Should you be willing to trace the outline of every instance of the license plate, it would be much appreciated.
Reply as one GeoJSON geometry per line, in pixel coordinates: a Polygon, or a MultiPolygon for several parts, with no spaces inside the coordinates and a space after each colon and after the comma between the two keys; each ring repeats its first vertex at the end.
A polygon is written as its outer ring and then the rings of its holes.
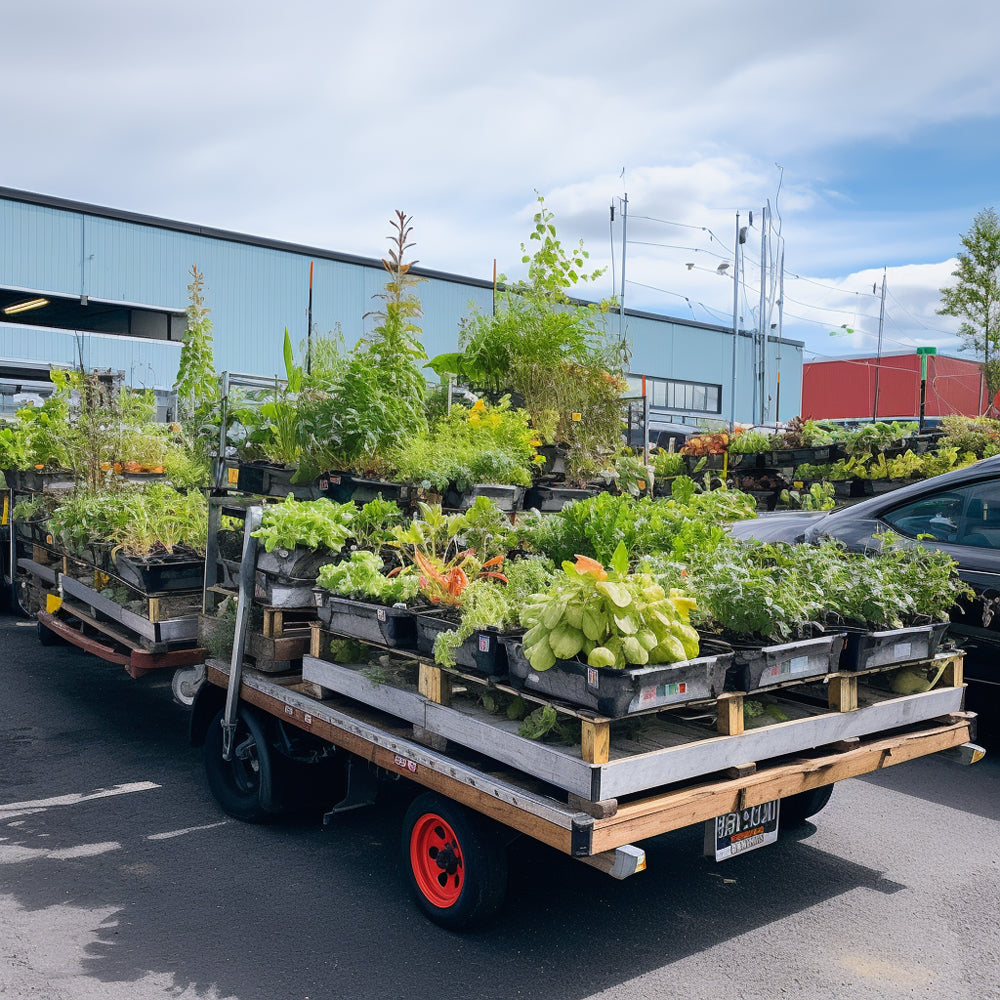
{"type": "Polygon", "coordinates": [[[778,835],[779,799],[738,811],[725,814],[707,822],[705,829],[705,854],[718,862],[776,842],[778,835]]]}

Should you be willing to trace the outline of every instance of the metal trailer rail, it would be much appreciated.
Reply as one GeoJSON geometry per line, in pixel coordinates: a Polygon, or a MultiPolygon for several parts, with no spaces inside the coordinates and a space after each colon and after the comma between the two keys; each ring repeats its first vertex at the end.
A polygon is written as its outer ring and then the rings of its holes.
{"type": "MultiPolygon", "coordinates": [[[[371,709],[348,698],[321,701],[267,675],[245,669],[240,674],[239,701],[347,751],[361,759],[453,799],[506,826],[622,878],[644,868],[644,853],[632,843],[732,812],[806,792],[851,777],[856,777],[929,754],[961,748],[974,738],[974,717],[966,712],[915,724],[888,735],[882,733],[809,752],[780,758],[749,773],[727,776],[724,770],[702,774],[681,785],[653,791],[621,802],[591,802],[572,795],[561,798],[556,787],[542,795],[532,775],[489,761],[489,771],[461,761],[462,754],[434,750],[412,738],[412,726],[375,721],[371,709]]],[[[206,681],[231,691],[229,665],[212,659],[207,665],[206,681]]]]}

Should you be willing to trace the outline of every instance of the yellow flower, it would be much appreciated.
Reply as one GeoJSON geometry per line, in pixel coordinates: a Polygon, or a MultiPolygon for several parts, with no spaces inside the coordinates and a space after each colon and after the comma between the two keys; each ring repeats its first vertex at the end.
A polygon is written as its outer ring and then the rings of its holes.
{"type": "Polygon", "coordinates": [[[471,409],[472,413],[479,413],[483,412],[486,408],[485,402],[481,399],[477,399],[476,403],[475,403],[471,409]]]}

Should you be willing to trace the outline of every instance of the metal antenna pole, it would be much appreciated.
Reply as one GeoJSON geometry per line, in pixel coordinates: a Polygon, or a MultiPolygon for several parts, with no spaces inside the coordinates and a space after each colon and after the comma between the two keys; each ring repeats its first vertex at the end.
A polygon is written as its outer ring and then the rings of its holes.
{"type": "Polygon", "coordinates": [[[739,219],[739,212],[736,216],[736,227],[734,271],[733,277],[734,283],[733,310],[733,335],[732,358],[730,414],[730,433],[734,432],[736,408],[737,362],[737,346],[739,333],[738,314],[739,266],[740,230],[739,219]]]}
{"type": "Polygon", "coordinates": [[[758,368],[759,390],[759,410],[755,417],[759,424],[764,424],[766,381],[767,323],[765,313],[767,263],[766,256],[767,224],[767,207],[761,209],[761,282],[759,306],[759,351],[758,368]]]}
{"type": "Polygon", "coordinates": [[[877,354],[874,385],[873,404],[873,410],[872,417],[873,423],[877,421],[877,416],[879,389],[879,379],[881,363],[882,344],[884,323],[884,315],[886,291],[886,270],[884,267],[883,274],[883,280],[881,294],[881,302],[877,346],[877,354]]]}
{"type": "Polygon", "coordinates": [[[628,197],[626,192],[623,198],[622,220],[623,228],[621,278],[620,309],[619,310],[619,335],[620,343],[624,345],[624,317],[625,295],[626,256],[627,238],[627,213],[628,197]]]}

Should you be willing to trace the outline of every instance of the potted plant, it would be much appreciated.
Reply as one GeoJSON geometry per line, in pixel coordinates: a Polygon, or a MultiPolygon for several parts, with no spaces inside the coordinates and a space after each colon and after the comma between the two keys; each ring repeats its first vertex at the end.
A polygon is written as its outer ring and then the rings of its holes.
{"type": "Polygon", "coordinates": [[[903,545],[901,537],[886,533],[880,536],[880,553],[871,555],[843,552],[838,543],[831,541],[823,543],[838,556],[825,573],[833,628],[846,632],[847,640],[840,662],[841,670],[861,670],[893,663],[925,659],[935,654],[947,629],[950,611],[961,599],[972,597],[972,591],[957,575],[955,562],[946,552],[917,545],[903,545]]]}
{"type": "Polygon", "coordinates": [[[825,633],[818,624],[825,614],[826,583],[821,562],[804,546],[755,544],[748,545],[717,537],[710,546],[699,546],[687,554],[690,584],[698,603],[699,630],[728,643],[736,653],[727,677],[727,690],[750,691],[776,684],[822,676],[835,668],[845,641],[842,632],[825,633]]]}
{"type": "Polygon", "coordinates": [[[355,550],[345,560],[324,566],[319,570],[315,594],[318,616],[332,631],[347,637],[397,648],[414,648],[416,644],[416,627],[408,605],[419,593],[419,581],[414,573],[398,573],[392,577],[386,575],[384,562],[380,556],[368,550],[355,550]]]}
{"type": "Polygon", "coordinates": [[[460,614],[456,627],[444,622],[440,629],[430,629],[434,633],[432,650],[436,663],[445,667],[459,666],[477,670],[492,676],[504,676],[507,672],[506,642],[524,633],[520,623],[520,614],[529,596],[548,587],[553,575],[553,566],[549,560],[539,557],[526,557],[506,561],[504,568],[504,579],[494,576],[475,579],[464,588],[460,596],[460,614]]]}
{"type": "Polygon", "coordinates": [[[699,657],[699,636],[688,620],[694,602],[678,589],[668,593],[647,573],[629,571],[629,559],[624,543],[619,544],[608,568],[584,556],[565,562],[548,589],[533,596],[522,612],[520,623],[528,629],[520,642],[507,643],[511,681],[525,689],[590,707],[610,717],[716,696],[722,691],[730,653],[699,657]]]}
{"type": "Polygon", "coordinates": [[[351,536],[351,525],[357,509],[352,503],[338,504],[326,498],[300,501],[289,495],[281,502],[264,507],[260,526],[251,534],[262,543],[264,551],[258,557],[257,568],[260,572],[284,581],[296,580],[313,584],[320,567],[334,558],[351,536]]]}
{"type": "Polygon", "coordinates": [[[504,397],[495,405],[479,399],[469,408],[455,405],[423,434],[417,436],[396,452],[393,461],[399,476],[442,495],[445,507],[461,510],[470,506],[478,496],[488,497],[504,510],[518,510],[525,488],[532,483],[531,469],[540,460],[534,448],[538,438],[528,424],[528,412],[512,408],[509,397],[504,397]]]}

